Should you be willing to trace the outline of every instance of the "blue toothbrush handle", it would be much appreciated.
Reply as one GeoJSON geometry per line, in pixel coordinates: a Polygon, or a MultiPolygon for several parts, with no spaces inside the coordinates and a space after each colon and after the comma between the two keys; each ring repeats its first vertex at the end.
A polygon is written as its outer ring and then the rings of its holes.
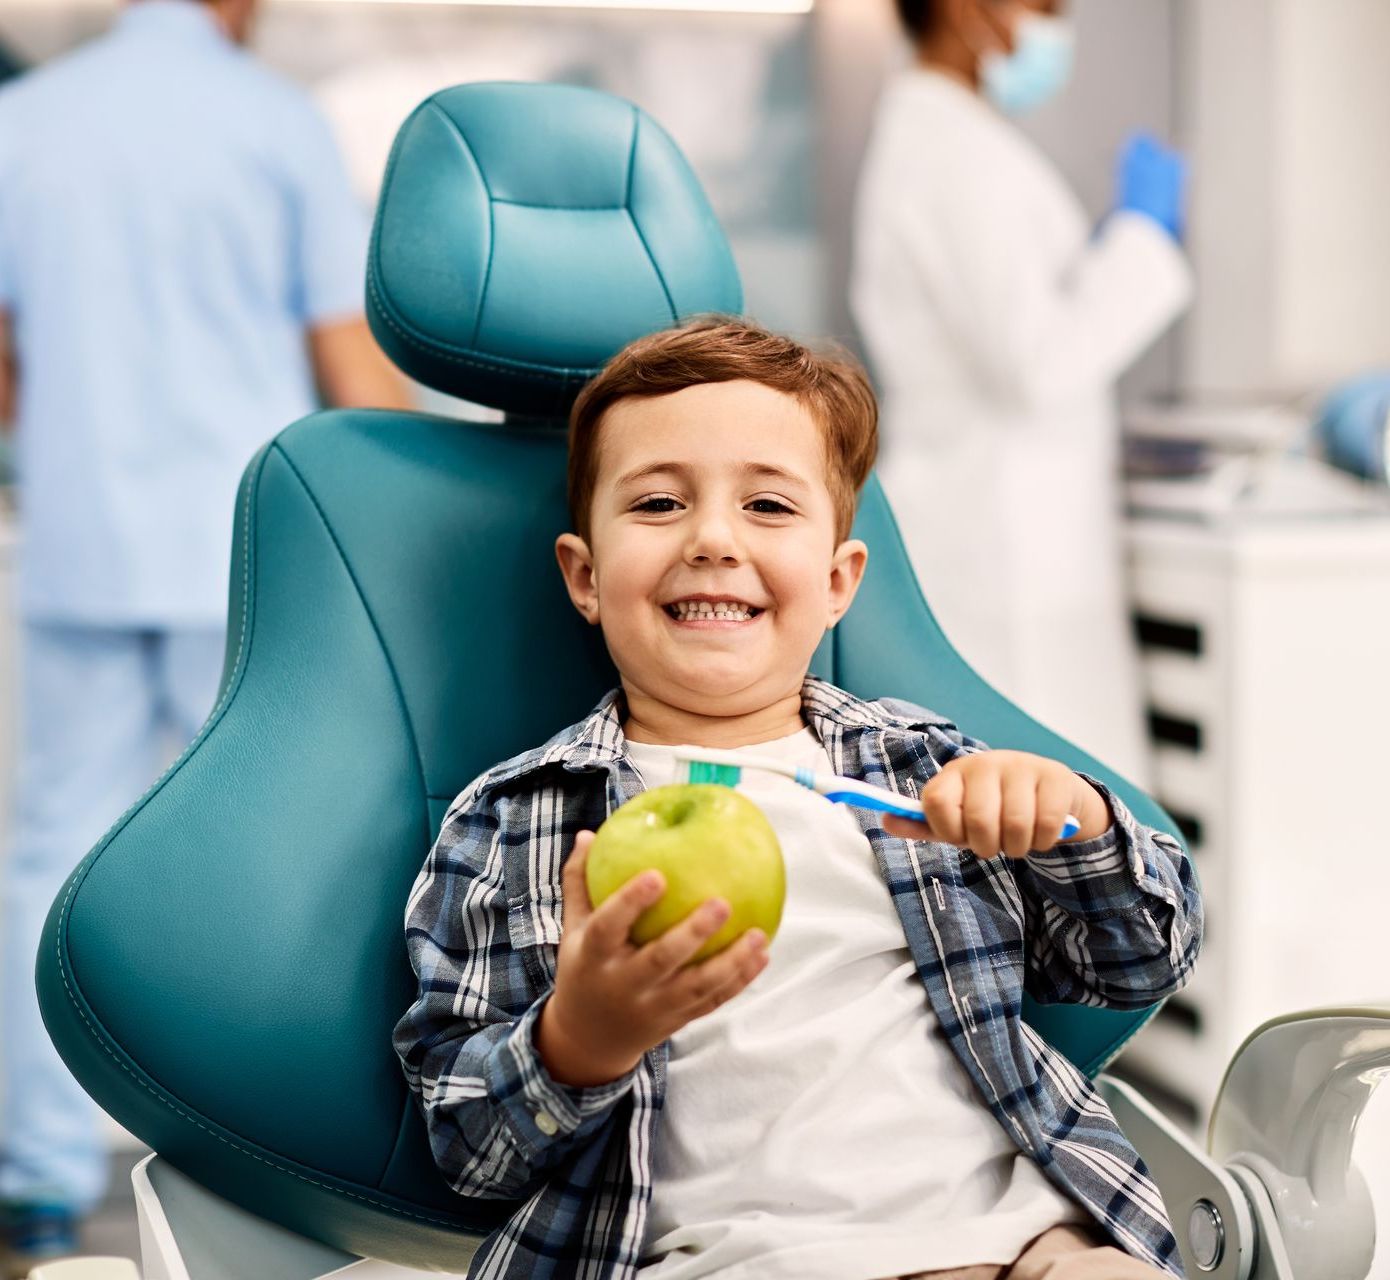
{"type": "MultiPolygon", "coordinates": [[[[856,791],[826,792],[826,798],[831,801],[848,804],[861,808],[886,812],[927,826],[925,817],[920,807],[903,803],[877,794],[867,794],[856,791]]],[[[1080,824],[1073,815],[1067,814],[1059,839],[1064,840],[1076,835],[1080,829],[1080,824]]]]}
{"type": "Polygon", "coordinates": [[[877,795],[848,791],[826,792],[826,798],[832,802],[845,803],[856,807],[886,812],[927,826],[925,816],[919,806],[892,800],[877,795]]]}

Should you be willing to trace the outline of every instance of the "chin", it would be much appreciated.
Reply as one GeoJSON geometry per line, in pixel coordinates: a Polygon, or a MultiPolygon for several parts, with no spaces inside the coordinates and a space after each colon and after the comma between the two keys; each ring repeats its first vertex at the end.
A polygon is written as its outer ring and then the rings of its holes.
{"type": "MultiPolygon", "coordinates": [[[[721,703],[717,710],[724,715],[742,714],[760,709],[767,699],[760,698],[761,691],[779,684],[773,672],[763,672],[751,675],[746,669],[723,671],[707,668],[687,669],[675,674],[676,679],[666,683],[677,683],[681,689],[702,699],[715,700],[721,703]],[[749,705],[722,705],[727,701],[749,705]]],[[[710,709],[707,705],[687,708],[693,712],[708,713],[710,709]]]]}

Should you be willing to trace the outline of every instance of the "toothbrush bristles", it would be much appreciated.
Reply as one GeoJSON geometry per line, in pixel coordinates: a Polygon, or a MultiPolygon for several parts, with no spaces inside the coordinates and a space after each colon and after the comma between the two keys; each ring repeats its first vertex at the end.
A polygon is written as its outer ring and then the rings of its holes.
{"type": "Polygon", "coordinates": [[[741,771],[739,766],[713,763],[705,761],[692,760],[687,762],[687,782],[694,784],[714,784],[734,787],[739,783],[741,771]]]}

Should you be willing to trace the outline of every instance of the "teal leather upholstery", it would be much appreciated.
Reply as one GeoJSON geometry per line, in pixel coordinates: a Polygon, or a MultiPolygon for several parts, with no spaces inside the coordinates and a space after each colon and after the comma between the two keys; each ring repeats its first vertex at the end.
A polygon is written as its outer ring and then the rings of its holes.
{"type": "MultiPolygon", "coordinates": [[[[464,1201],[440,1177],[390,1043],[391,1027],[415,995],[401,932],[406,896],[449,802],[478,772],[580,718],[617,679],[599,636],[570,607],[553,560],[552,541],[565,527],[565,440],[558,421],[486,425],[406,412],[322,412],[283,431],[249,463],[238,500],[225,677],[217,705],[196,742],[81,862],[51,911],[36,971],[47,1026],[66,1062],[103,1108],[193,1179],[259,1215],[339,1248],[426,1269],[456,1270],[460,1241],[505,1216],[511,1206],[464,1201]]],[[[542,285],[525,270],[521,245],[498,278],[532,300],[488,307],[466,291],[433,304],[421,280],[470,236],[432,221],[489,217],[477,201],[442,210],[426,173],[452,183],[434,148],[461,148],[428,104],[405,125],[379,215],[372,264],[376,302],[418,335],[396,349],[401,362],[464,395],[512,409],[566,397],[582,370],[628,339],[671,320],[637,285],[591,295],[587,337],[551,331],[542,285]],[[432,211],[418,243],[403,191],[432,211]]],[[[858,602],[816,653],[814,670],[862,695],[905,697],[948,713],[992,743],[1050,753],[1106,777],[1145,820],[1173,828],[1151,801],[1002,700],[951,650],[921,596],[881,490],[870,480],[855,529],[873,550],[858,602]]],[[[475,86],[441,95],[490,188],[544,197],[548,207],[609,198],[617,117],[639,136],[656,127],[625,104],[574,89],[475,86]],[[584,128],[566,136],[569,186],[548,166],[528,167],[518,154],[552,127],[560,101],[562,120],[592,119],[595,165],[588,171],[584,128]],[[541,185],[512,188],[493,176],[492,165],[541,185]]],[[[703,196],[663,142],[651,174],[628,179],[671,217],[643,236],[672,258],[713,263],[708,279],[678,284],[682,308],[723,308],[738,289],[703,196]]],[[[1144,1021],[1145,1014],[1029,1008],[1035,1026],[1091,1073],[1144,1021]]],[[[541,236],[552,287],[573,301],[594,278],[589,261],[574,268],[541,236]]]]}
{"type": "Polygon", "coordinates": [[[633,333],[654,332],[700,311],[739,312],[743,297],[732,255],[709,203],[684,158],[661,127],[631,104],[595,91],[565,86],[468,85],[437,94],[419,107],[400,130],[387,171],[369,260],[368,289],[372,327],[380,343],[405,372],[437,389],[525,415],[563,417],[576,392],[633,333]]]}

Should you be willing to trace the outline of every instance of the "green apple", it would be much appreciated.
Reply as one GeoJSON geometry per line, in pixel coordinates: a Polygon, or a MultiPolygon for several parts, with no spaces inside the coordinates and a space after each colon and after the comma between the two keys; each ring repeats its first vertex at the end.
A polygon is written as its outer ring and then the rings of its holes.
{"type": "Polygon", "coordinates": [[[617,808],[599,828],[587,856],[586,885],[595,908],[630,879],[649,869],[657,869],[667,882],[664,895],[637,918],[630,936],[638,946],[660,935],[709,898],[722,898],[730,904],[730,917],[693,957],[692,963],[718,953],[749,928],[758,927],[772,940],[780,923],[785,897],[785,867],[775,831],[756,803],[729,787],[715,784],[674,784],[647,790],[617,808]]]}

